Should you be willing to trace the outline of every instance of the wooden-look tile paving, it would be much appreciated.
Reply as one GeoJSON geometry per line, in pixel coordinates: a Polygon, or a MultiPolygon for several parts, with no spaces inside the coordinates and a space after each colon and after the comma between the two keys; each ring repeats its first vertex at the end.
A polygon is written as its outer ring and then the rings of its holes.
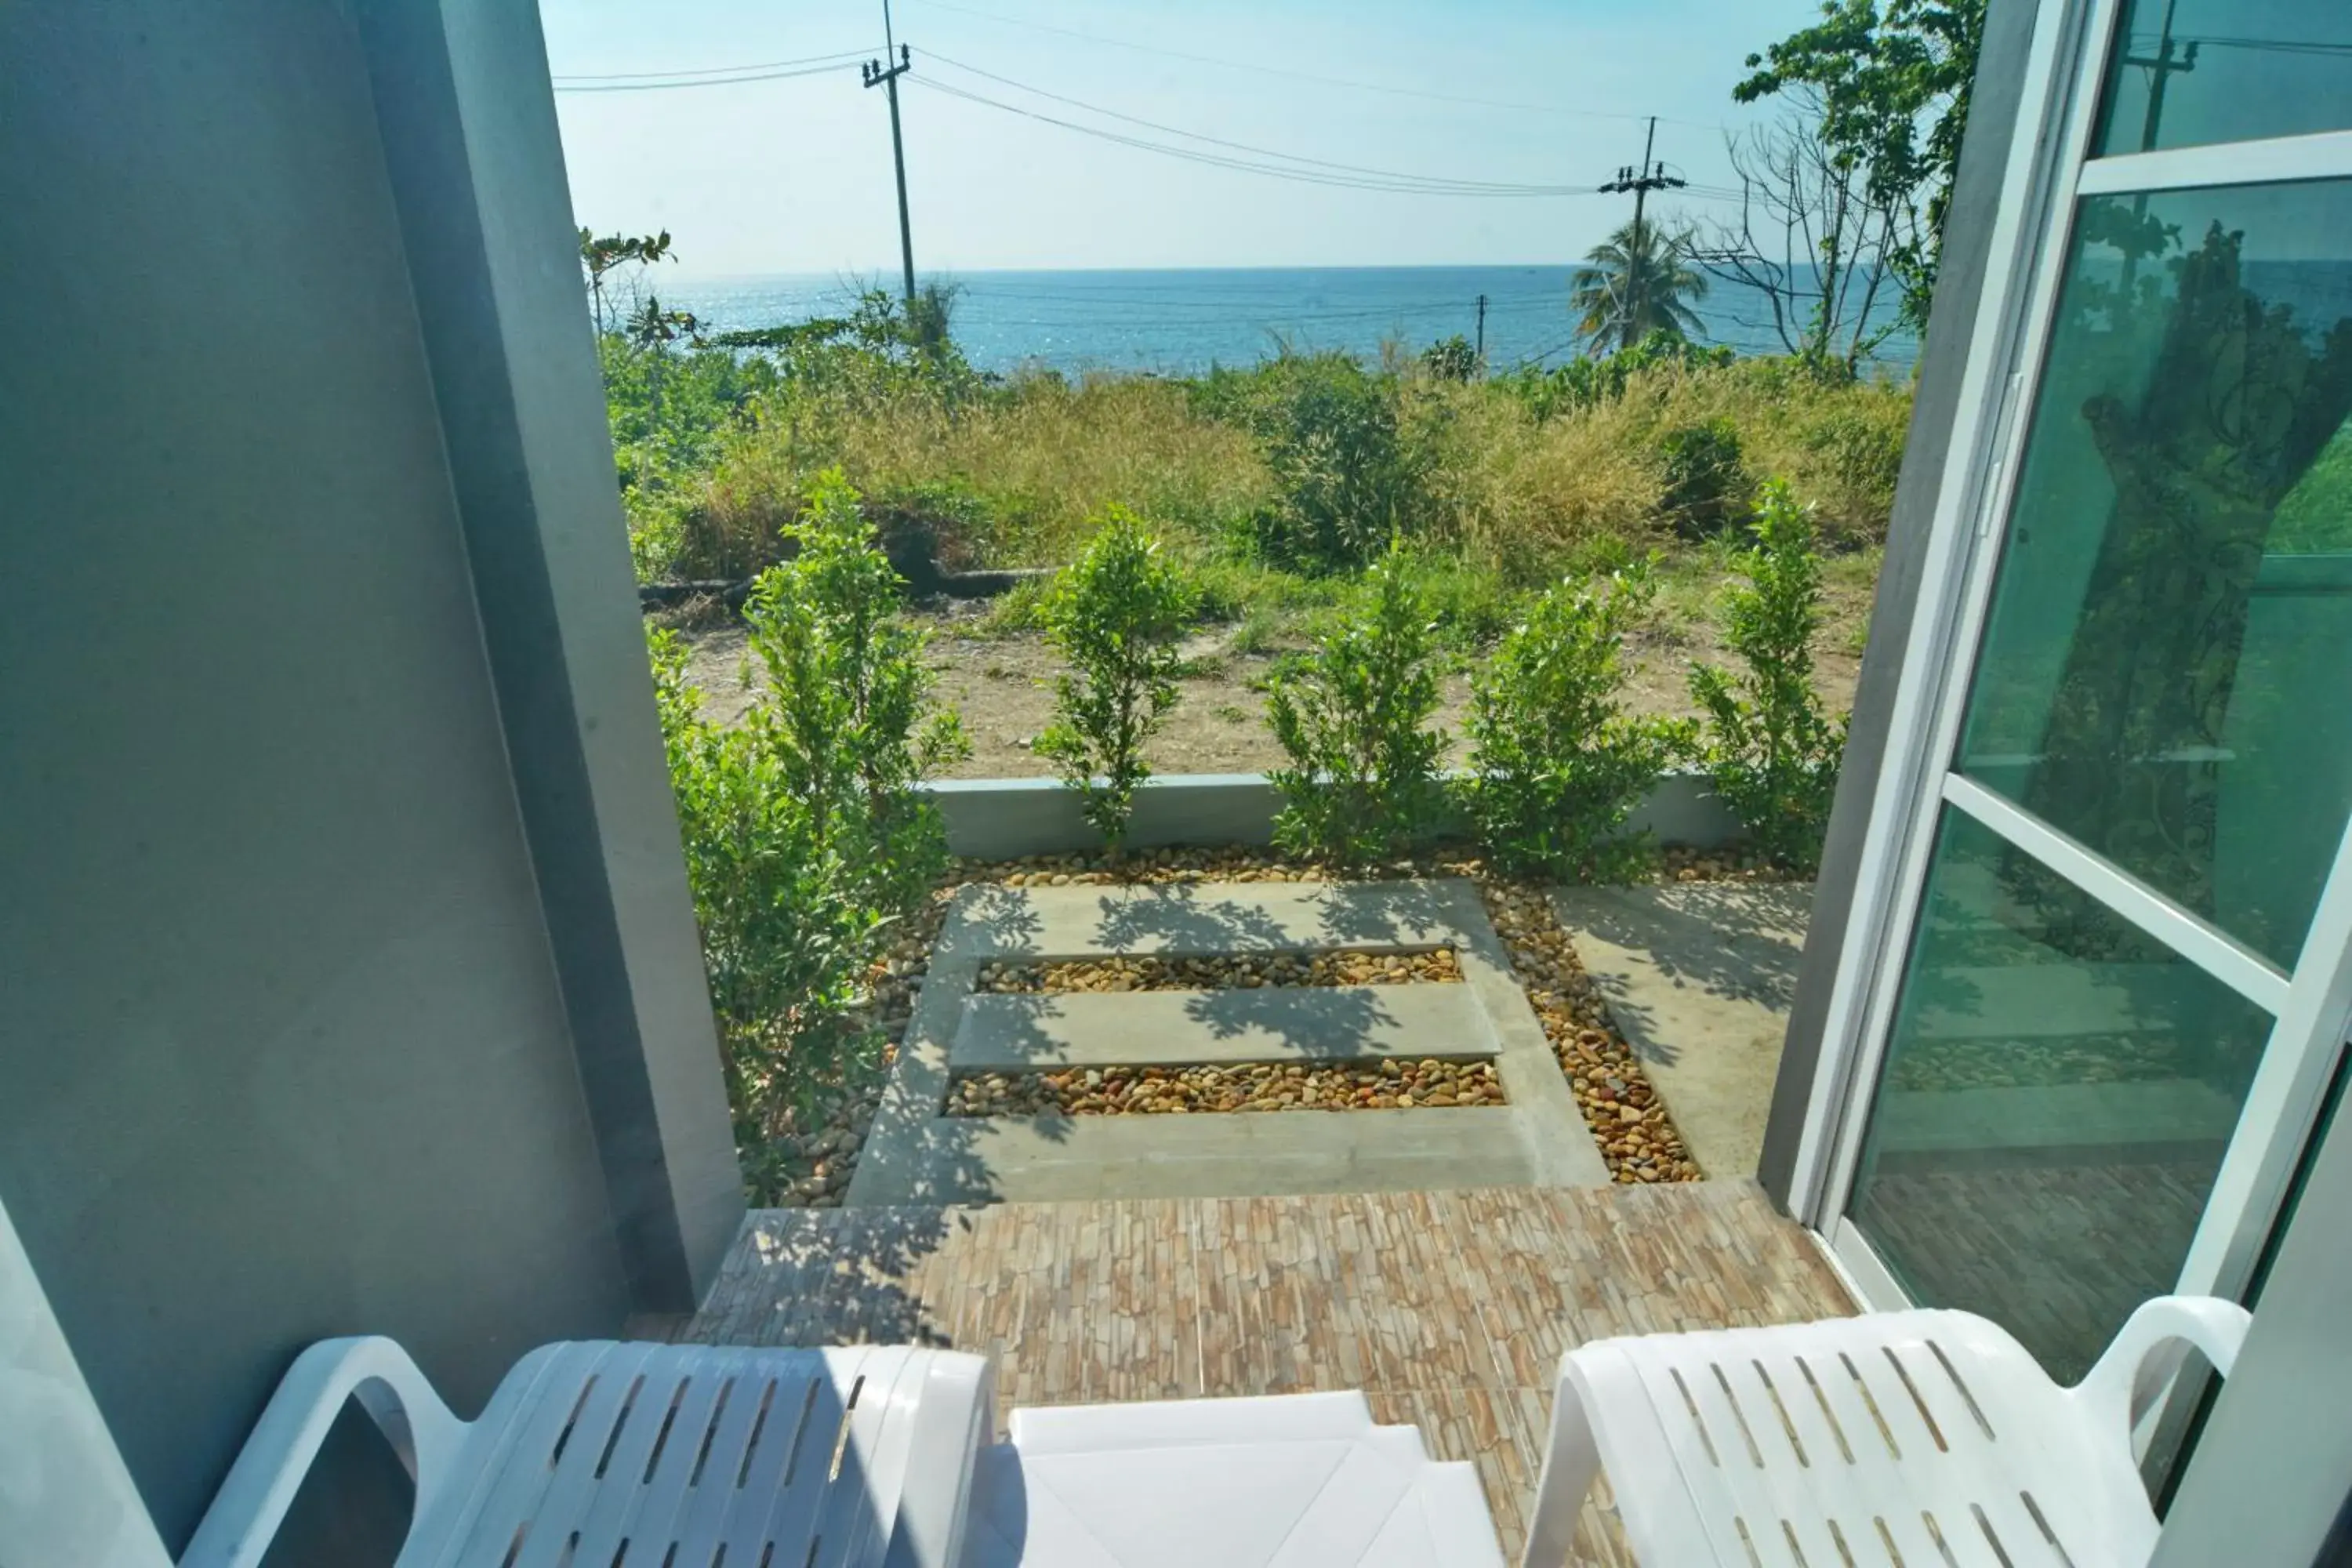
{"type": "MultiPolygon", "coordinates": [[[[639,1335],[717,1343],[925,1342],[995,1355],[1000,1414],[1012,1406],[1362,1388],[1380,1420],[1417,1424],[1433,1455],[1477,1464],[1507,1552],[1516,1557],[1541,1454],[1555,1363],[1565,1347],[1609,1335],[1808,1320],[1853,1310],[1831,1268],[1750,1183],[1717,1182],[1636,1188],[1525,1189],[753,1213],[700,1315],[635,1323],[639,1335]]],[[[1603,1486],[1588,1512],[1577,1562],[1619,1568],[1630,1563],[1603,1486]]]]}

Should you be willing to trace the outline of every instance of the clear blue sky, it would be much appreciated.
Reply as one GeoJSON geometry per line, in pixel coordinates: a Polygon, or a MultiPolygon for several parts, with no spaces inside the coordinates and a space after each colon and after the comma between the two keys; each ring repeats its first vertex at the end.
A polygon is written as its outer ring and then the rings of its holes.
{"type": "MultiPolygon", "coordinates": [[[[1464,196],[1334,187],[1203,165],[1107,142],[937,91],[933,81],[1055,117],[1221,156],[1266,161],[1034,95],[1027,87],[1235,143],[1386,172],[1518,184],[1592,186],[1641,157],[1642,115],[1659,114],[1658,153],[1699,185],[1728,186],[1723,132],[1766,113],[1730,102],[1745,56],[1811,20],[1816,0],[1214,0],[1182,5],[1119,0],[893,0],[895,31],[917,54],[902,100],[918,269],[960,273],[1004,268],[1555,263],[1576,257],[1630,216],[1630,197],[1464,196]],[[1483,101],[1454,102],[1253,71],[1186,55],[1483,101]]],[[[814,75],[683,90],[566,91],[558,95],[575,214],[600,232],[671,230],[684,276],[896,272],[898,239],[887,106],[846,62],[814,75]]],[[[680,71],[802,59],[880,47],[880,0],[541,0],[556,78],[680,71]]],[[[1700,217],[1724,202],[1684,196],[1664,205],[1700,217]]]]}

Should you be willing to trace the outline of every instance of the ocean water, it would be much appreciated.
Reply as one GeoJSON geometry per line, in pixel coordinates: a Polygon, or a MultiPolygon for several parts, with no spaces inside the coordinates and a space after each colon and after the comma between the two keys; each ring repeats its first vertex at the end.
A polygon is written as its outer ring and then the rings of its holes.
{"type": "MultiPolygon", "coordinates": [[[[956,339],[976,366],[1003,373],[1033,363],[1072,374],[1096,369],[1195,374],[1214,363],[1252,363],[1286,342],[1298,349],[1340,349],[1375,359],[1387,341],[1415,350],[1455,334],[1476,339],[1478,296],[1486,296],[1486,342],[1489,364],[1501,371],[1524,363],[1557,363],[1577,352],[1568,297],[1570,267],[1267,268],[977,272],[944,277],[960,289],[952,323],[956,339]]],[[[845,311],[857,287],[849,279],[823,275],[784,275],[722,279],[666,279],[656,273],[646,279],[667,308],[688,310],[722,331],[773,325],[845,311]]],[[[1709,340],[1748,353],[1782,352],[1763,298],[1719,282],[1696,304],[1709,340]]],[[[1893,368],[1908,368],[1917,351],[1908,335],[1889,340],[1879,357],[1893,368]]]]}

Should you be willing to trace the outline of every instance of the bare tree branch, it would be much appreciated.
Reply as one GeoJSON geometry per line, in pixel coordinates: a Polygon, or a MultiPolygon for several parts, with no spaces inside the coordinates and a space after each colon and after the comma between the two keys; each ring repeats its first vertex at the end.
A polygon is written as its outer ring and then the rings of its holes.
{"type": "Polygon", "coordinates": [[[1727,152],[1743,190],[1738,215],[1714,226],[1690,255],[1701,270],[1719,280],[1738,285],[1767,300],[1774,331],[1789,354],[1853,375],[1896,326],[1884,307],[1891,258],[1921,231],[1922,218],[1911,195],[1877,195],[1869,168],[1832,148],[1822,136],[1822,107],[1816,94],[1794,94],[1791,110],[1779,121],[1730,138],[1727,152]]]}

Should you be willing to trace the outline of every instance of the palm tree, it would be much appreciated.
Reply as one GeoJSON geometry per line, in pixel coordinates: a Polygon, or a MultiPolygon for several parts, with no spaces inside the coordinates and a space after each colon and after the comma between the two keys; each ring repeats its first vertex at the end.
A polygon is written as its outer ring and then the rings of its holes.
{"type": "Polygon", "coordinates": [[[1690,230],[1664,233],[1656,223],[1636,219],[1591,251],[1570,279],[1570,306],[1580,316],[1578,330],[1596,353],[1631,348],[1654,331],[1683,338],[1701,333],[1704,325],[1687,301],[1706,296],[1708,281],[1705,274],[1689,264],[1690,230]]]}

